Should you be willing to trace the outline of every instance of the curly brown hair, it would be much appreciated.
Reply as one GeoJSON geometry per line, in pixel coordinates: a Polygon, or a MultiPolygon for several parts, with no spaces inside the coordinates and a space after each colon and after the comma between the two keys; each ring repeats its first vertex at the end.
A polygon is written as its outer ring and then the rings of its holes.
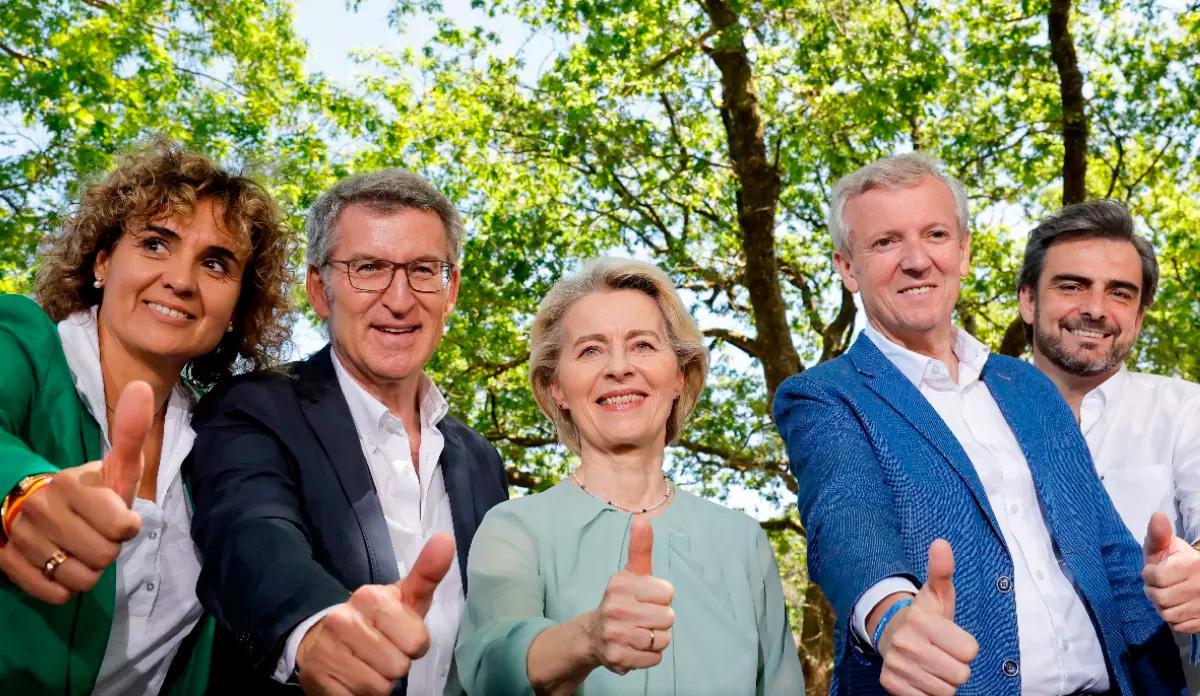
{"type": "Polygon", "coordinates": [[[218,168],[212,161],[169,140],[157,139],[121,157],[117,168],[98,183],[86,187],[79,205],[68,217],[60,233],[46,240],[36,283],[36,297],[55,322],[101,303],[102,291],[94,287],[94,263],[99,252],[110,252],[123,234],[165,215],[189,217],[200,200],[211,199],[223,209],[223,224],[236,241],[247,243],[252,252],[246,266],[230,332],[225,333],[215,349],[190,361],[183,374],[197,387],[206,388],[240,368],[257,369],[276,363],[290,334],[291,308],[289,293],[291,275],[288,265],[291,236],[272,197],[255,180],[218,168]]]}

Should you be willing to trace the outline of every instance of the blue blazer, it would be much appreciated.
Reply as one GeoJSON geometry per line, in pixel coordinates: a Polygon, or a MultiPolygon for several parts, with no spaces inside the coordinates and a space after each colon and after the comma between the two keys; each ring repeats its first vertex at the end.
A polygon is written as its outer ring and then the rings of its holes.
{"type": "MultiPolygon", "coordinates": [[[[236,378],[214,389],[200,403],[192,416],[197,435],[189,465],[195,504],[192,533],[204,561],[196,593],[218,622],[211,693],[267,693],[290,690],[270,680],[288,635],[299,623],[319,611],[342,602],[360,585],[392,583],[399,579],[396,559],[382,510],[348,406],[338,384],[328,346],[303,362],[236,378]]],[[[464,590],[469,546],[487,510],[507,498],[506,476],[498,453],[486,439],[450,415],[437,426],[445,440],[439,461],[449,499],[464,590]]],[[[402,694],[407,687],[401,679],[395,690],[402,694]]]]}
{"type": "MultiPolygon", "coordinates": [[[[977,638],[980,648],[969,680],[957,693],[983,696],[1020,695],[1021,685],[1012,560],[982,484],[963,448],[930,404],[866,336],[861,335],[846,354],[785,380],[775,396],[774,413],[798,483],[798,506],[808,537],[808,569],[836,610],[835,667],[830,693],[856,696],[885,693],[878,683],[883,661],[858,640],[849,624],[854,605],[867,589],[888,576],[905,576],[921,587],[927,575],[927,550],[933,539],[947,538],[955,554],[956,623],[977,638]]],[[[1014,434],[1030,466],[1046,523],[1068,573],[1089,610],[1105,653],[1112,689],[1131,695],[1183,694],[1185,690],[1176,644],[1142,591],[1142,552],[1113,507],[1094,470],[1089,451],[1070,410],[1051,382],[1032,365],[993,353],[981,375],[1014,434]]]]}

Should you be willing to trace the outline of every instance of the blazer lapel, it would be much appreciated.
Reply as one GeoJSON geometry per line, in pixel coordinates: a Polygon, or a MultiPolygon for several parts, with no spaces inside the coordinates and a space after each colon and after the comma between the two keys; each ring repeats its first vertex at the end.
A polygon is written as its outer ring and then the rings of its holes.
{"type": "Polygon", "coordinates": [[[443,418],[438,427],[444,438],[444,445],[439,461],[446,490],[449,498],[460,572],[464,593],[467,588],[467,565],[469,542],[478,526],[474,493],[471,471],[472,465],[469,452],[452,428],[447,426],[447,419],[443,418]]]}
{"type": "Polygon", "coordinates": [[[298,385],[305,417],[314,432],[353,512],[364,541],[372,584],[392,583],[399,579],[398,567],[378,495],[370,475],[360,440],[347,404],[339,386],[330,355],[331,347],[326,347],[301,364],[297,371],[298,385]]]}
{"type": "Polygon", "coordinates": [[[846,355],[865,378],[865,385],[887,404],[933,447],[937,450],[968,488],[981,512],[988,521],[997,536],[1003,544],[1004,536],[992,511],[984,488],[968,456],[956,437],[924,396],[879,350],[866,335],[861,334],[846,355]]]}

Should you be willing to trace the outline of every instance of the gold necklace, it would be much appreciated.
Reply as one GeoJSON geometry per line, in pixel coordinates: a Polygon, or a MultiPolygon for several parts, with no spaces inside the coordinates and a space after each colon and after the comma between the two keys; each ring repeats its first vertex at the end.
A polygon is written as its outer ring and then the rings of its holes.
{"type": "Polygon", "coordinates": [[[673,496],[675,489],[673,482],[664,474],[662,479],[666,485],[667,490],[663,497],[654,504],[648,507],[642,508],[630,508],[619,504],[612,500],[603,497],[588,489],[576,471],[570,475],[571,480],[583,490],[587,494],[605,503],[622,511],[633,514],[644,514],[662,507],[673,496]]]}

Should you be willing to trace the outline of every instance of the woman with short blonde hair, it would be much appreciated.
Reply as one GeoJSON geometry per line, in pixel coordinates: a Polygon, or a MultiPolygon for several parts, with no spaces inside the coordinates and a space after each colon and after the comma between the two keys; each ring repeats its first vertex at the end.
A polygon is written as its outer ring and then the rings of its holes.
{"type": "Polygon", "coordinates": [[[539,407],[554,423],[561,441],[581,458],[569,479],[544,492],[500,504],[487,514],[473,542],[468,565],[469,594],[456,655],[461,683],[470,694],[695,694],[803,694],[803,679],[787,616],[773,550],[759,525],[749,517],[678,490],[663,472],[665,447],[676,439],[703,391],[708,359],[701,335],[666,274],[647,263],[605,257],[558,281],[543,301],[533,325],[529,380],[539,407]]]}

